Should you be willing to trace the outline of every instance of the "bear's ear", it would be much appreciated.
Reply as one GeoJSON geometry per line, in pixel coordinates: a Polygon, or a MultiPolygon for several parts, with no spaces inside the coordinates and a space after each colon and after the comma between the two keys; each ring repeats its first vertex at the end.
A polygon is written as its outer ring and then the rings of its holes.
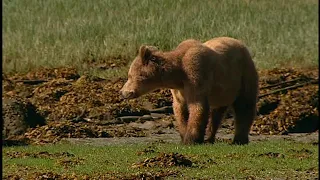
{"type": "Polygon", "coordinates": [[[152,53],[150,49],[146,46],[145,47],[144,45],[140,47],[139,52],[139,56],[141,57],[143,64],[143,65],[147,65],[149,60],[152,55],[152,53]]]}

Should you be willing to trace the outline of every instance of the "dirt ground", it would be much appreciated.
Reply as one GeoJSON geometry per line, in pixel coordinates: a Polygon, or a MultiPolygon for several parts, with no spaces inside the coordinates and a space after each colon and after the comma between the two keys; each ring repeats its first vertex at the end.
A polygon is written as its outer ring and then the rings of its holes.
{"type": "MultiPolygon", "coordinates": [[[[3,120],[4,124],[3,135],[3,144],[14,144],[18,142],[30,144],[37,144],[54,143],[64,139],[73,142],[79,142],[101,144],[128,142],[130,138],[136,140],[133,142],[162,141],[179,141],[175,123],[172,113],[172,98],[169,90],[159,90],[134,100],[121,100],[118,93],[126,79],[121,78],[105,79],[85,75],[80,76],[74,68],[57,68],[51,69],[44,68],[24,74],[7,75],[2,73],[3,120]]],[[[251,140],[258,140],[272,138],[286,138],[305,141],[312,139],[317,143],[319,122],[318,107],[318,68],[300,69],[285,68],[260,71],[260,91],[257,118],[251,130],[251,140]]],[[[228,112],[227,117],[217,135],[221,140],[227,140],[232,138],[233,126],[232,114],[228,112]]]]}
{"type": "MultiPolygon", "coordinates": [[[[96,146],[116,145],[125,144],[141,143],[145,144],[156,143],[180,143],[181,141],[180,136],[175,128],[167,128],[156,131],[153,131],[150,135],[142,137],[125,137],[103,138],[66,138],[62,140],[74,144],[84,144],[96,146]]],[[[255,134],[251,133],[249,137],[251,142],[270,140],[277,140],[281,139],[286,140],[297,142],[310,143],[317,145],[318,144],[319,132],[315,131],[316,132],[304,133],[291,133],[284,135],[277,135],[255,134]]],[[[218,142],[221,141],[227,142],[231,142],[234,135],[232,131],[230,126],[233,126],[233,119],[227,119],[222,123],[222,127],[219,129],[216,137],[218,142]]],[[[139,127],[146,130],[155,126],[157,123],[151,123],[145,122],[147,123],[130,123],[129,126],[139,127]]]]}

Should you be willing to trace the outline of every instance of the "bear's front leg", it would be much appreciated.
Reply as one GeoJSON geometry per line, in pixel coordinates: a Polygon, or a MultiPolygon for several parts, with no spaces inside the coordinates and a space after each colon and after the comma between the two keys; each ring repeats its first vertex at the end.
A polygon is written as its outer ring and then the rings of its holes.
{"type": "Polygon", "coordinates": [[[189,117],[188,107],[186,103],[180,103],[174,100],[173,103],[173,109],[179,132],[182,140],[184,139],[185,134],[187,126],[188,117],[189,117]]]}
{"type": "Polygon", "coordinates": [[[204,141],[204,137],[209,114],[209,105],[207,99],[204,99],[199,101],[193,102],[188,104],[189,112],[189,117],[188,121],[187,128],[183,142],[185,143],[183,144],[190,144],[203,143],[204,141]]]}
{"type": "Polygon", "coordinates": [[[183,143],[183,141],[187,126],[187,122],[189,117],[189,113],[187,104],[183,96],[183,92],[176,90],[171,90],[173,97],[173,109],[176,121],[177,121],[177,125],[182,141],[183,143]]]}

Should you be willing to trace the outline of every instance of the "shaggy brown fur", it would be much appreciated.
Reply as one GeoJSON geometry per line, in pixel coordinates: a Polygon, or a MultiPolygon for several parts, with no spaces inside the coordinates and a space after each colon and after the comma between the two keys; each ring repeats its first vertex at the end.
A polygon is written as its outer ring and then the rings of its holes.
{"type": "Polygon", "coordinates": [[[128,73],[128,80],[120,92],[124,98],[136,98],[153,90],[161,88],[168,88],[172,90],[174,113],[177,120],[180,134],[183,143],[187,144],[200,143],[204,142],[205,131],[207,126],[208,141],[213,143],[218,128],[226,110],[229,106],[233,107],[235,115],[235,134],[233,143],[238,144],[246,144],[249,142],[248,135],[256,113],[256,105],[258,89],[258,75],[251,57],[245,45],[236,39],[225,37],[218,37],[204,43],[191,39],[181,42],[175,50],[168,52],[162,52],[153,47],[141,46],[139,50],[139,54],[132,63],[128,73]]]}

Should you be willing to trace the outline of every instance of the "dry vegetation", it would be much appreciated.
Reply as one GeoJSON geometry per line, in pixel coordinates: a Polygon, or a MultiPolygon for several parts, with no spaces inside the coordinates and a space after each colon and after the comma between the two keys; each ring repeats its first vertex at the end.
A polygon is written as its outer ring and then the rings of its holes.
{"type": "MultiPolygon", "coordinates": [[[[39,127],[30,126],[26,133],[20,133],[18,137],[27,139],[31,143],[39,144],[44,143],[53,143],[68,137],[136,137],[147,136],[151,133],[140,129],[127,126],[125,124],[135,121],[155,120],[154,113],[163,114],[161,117],[165,117],[172,114],[171,104],[172,100],[169,90],[162,90],[151,93],[138,99],[126,101],[120,99],[118,92],[124,83],[124,79],[107,80],[99,78],[87,76],[81,76],[73,69],[59,68],[57,69],[44,69],[27,73],[3,78],[3,99],[10,105],[10,99],[19,99],[26,104],[30,103],[29,109],[36,111],[38,116],[32,115],[28,115],[28,111],[23,112],[27,114],[26,119],[30,121],[41,117],[45,118],[47,124],[39,127]]],[[[318,128],[318,101],[317,68],[309,69],[302,69],[287,68],[283,69],[277,69],[260,71],[260,96],[258,104],[258,116],[252,128],[252,134],[285,134],[295,132],[315,132],[318,128]]],[[[9,109],[4,112],[4,120],[11,122],[21,122],[21,116],[14,116],[20,113],[20,110],[9,109]]],[[[14,123],[7,123],[5,127],[7,130],[14,129],[19,126],[14,123]]],[[[174,120],[172,116],[168,116],[167,121],[172,123],[174,120]]],[[[10,139],[15,139],[16,137],[7,136],[10,139]]],[[[27,108],[27,104],[23,107],[27,108]]],[[[233,125],[229,128],[233,129],[233,125]]]]}

